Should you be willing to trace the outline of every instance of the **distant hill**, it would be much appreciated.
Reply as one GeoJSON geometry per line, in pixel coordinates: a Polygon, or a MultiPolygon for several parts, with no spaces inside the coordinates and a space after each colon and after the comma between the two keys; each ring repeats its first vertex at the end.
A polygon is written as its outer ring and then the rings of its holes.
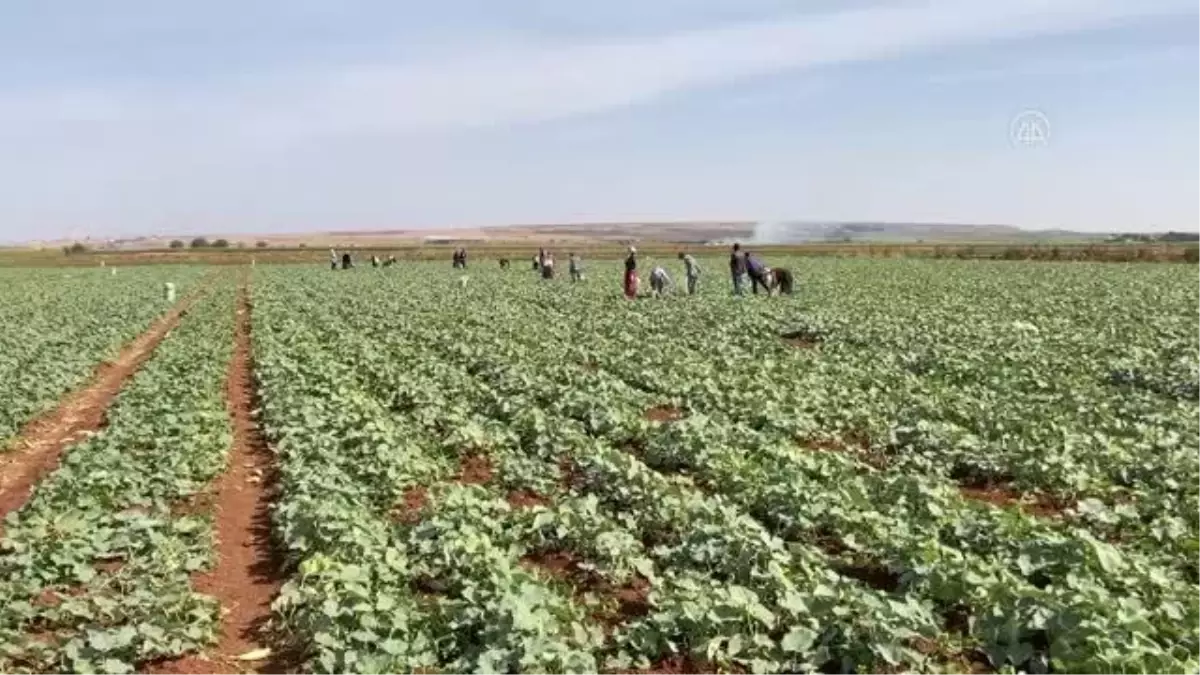
{"type": "Polygon", "coordinates": [[[1075,232],[1066,230],[1028,230],[1010,225],[935,223],[839,222],[829,223],[789,221],[758,223],[752,239],[759,243],[873,242],[896,243],[936,243],[1074,241],[1098,240],[1106,235],[1075,232]]]}
{"type": "MultiPolygon", "coordinates": [[[[605,222],[562,224],[527,224],[502,226],[328,231],[278,234],[214,234],[194,233],[162,234],[139,237],[78,240],[90,248],[105,250],[156,249],[186,245],[196,236],[206,236],[211,241],[226,239],[231,247],[385,247],[426,243],[512,241],[556,243],[653,241],[695,244],[717,244],[735,241],[773,244],[832,243],[936,243],[941,244],[1008,243],[1022,244],[1088,242],[1143,243],[1197,241],[1200,237],[1194,232],[1140,233],[1136,234],[1086,233],[1064,230],[1029,230],[1010,225],[986,224],[879,222],[751,221],[680,221],[676,222],[605,222]]],[[[32,247],[57,248],[71,245],[75,240],[29,242],[32,247]]]]}
{"type": "Polygon", "coordinates": [[[609,223],[557,225],[539,225],[484,228],[489,238],[514,238],[615,240],[626,241],[647,240],[689,243],[744,241],[766,244],[868,242],[895,243],[939,242],[950,243],[991,242],[1098,241],[1107,235],[1075,232],[1066,230],[1028,230],[1009,225],[986,225],[942,223],[772,221],[744,222],[609,223]]]}

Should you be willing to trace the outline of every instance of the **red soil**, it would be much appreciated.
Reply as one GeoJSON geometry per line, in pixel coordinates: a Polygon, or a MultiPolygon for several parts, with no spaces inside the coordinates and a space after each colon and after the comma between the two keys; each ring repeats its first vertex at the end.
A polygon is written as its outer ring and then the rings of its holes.
{"type": "Polygon", "coordinates": [[[468,455],[461,461],[458,482],[465,485],[472,484],[487,484],[492,480],[494,473],[490,458],[483,455],[468,455]]]}
{"type": "Polygon", "coordinates": [[[702,661],[697,661],[688,656],[674,655],[663,659],[655,663],[648,669],[620,671],[618,672],[631,675],[675,675],[722,672],[714,664],[702,661]]]}
{"type": "Polygon", "coordinates": [[[886,468],[889,462],[887,457],[871,450],[869,437],[861,431],[852,431],[842,435],[842,440],[827,438],[806,439],[800,441],[800,445],[809,450],[825,452],[834,452],[846,454],[876,469],[881,470],[886,468]]]}
{"type": "Polygon", "coordinates": [[[507,502],[513,507],[518,509],[531,508],[537,506],[545,506],[549,504],[549,500],[544,496],[529,490],[519,490],[508,493],[507,502]]]}
{"type": "Polygon", "coordinates": [[[558,465],[560,470],[560,485],[562,489],[569,492],[573,489],[580,489],[585,483],[584,478],[578,467],[570,457],[563,457],[559,459],[558,465]]]}
{"type": "Polygon", "coordinates": [[[217,545],[217,564],[212,571],[193,576],[193,586],[197,591],[216,597],[222,609],[218,644],[204,656],[190,656],[154,664],[150,672],[179,673],[272,672],[291,671],[293,664],[282,662],[278,656],[269,661],[239,661],[237,656],[269,645],[263,630],[271,612],[270,606],[282,585],[281,560],[271,541],[270,502],[277,478],[273,455],[252,413],[257,407],[253,380],[250,328],[250,308],[246,288],[239,291],[236,309],[235,345],[227,376],[227,403],[234,433],[227,469],[216,481],[215,521],[217,545]]]}
{"type": "Polygon", "coordinates": [[[573,551],[537,551],[523,557],[521,561],[526,568],[539,571],[547,576],[568,583],[577,597],[590,593],[602,598],[611,600],[616,609],[593,616],[596,620],[610,627],[624,623],[628,620],[647,615],[651,609],[649,598],[651,587],[650,581],[639,575],[623,586],[615,586],[596,573],[582,567],[580,558],[573,551]]]}
{"type": "Polygon", "coordinates": [[[960,485],[960,493],[969,500],[987,503],[1000,508],[1015,507],[1032,516],[1047,518],[1059,518],[1068,505],[1044,495],[1036,494],[1024,495],[1011,486],[1000,484],[975,483],[960,485]]]}
{"type": "Polygon", "coordinates": [[[394,519],[409,525],[415,524],[421,520],[421,512],[428,503],[428,489],[422,486],[415,486],[407,489],[402,496],[401,503],[392,511],[394,519]]]}
{"type": "Polygon", "coordinates": [[[676,407],[659,405],[652,407],[645,411],[644,418],[649,421],[656,422],[669,422],[676,421],[683,419],[684,415],[682,411],[676,407]]]}

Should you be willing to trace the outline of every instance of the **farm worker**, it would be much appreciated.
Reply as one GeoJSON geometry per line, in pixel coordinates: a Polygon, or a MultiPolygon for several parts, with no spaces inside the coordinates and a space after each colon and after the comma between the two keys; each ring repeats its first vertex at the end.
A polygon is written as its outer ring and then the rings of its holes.
{"type": "Polygon", "coordinates": [[[572,281],[577,282],[583,280],[582,260],[576,253],[572,252],[569,255],[569,271],[572,281]]]}
{"type": "Polygon", "coordinates": [[[460,267],[465,270],[467,267],[467,252],[464,246],[460,251],[459,257],[460,267]]]}
{"type": "Polygon", "coordinates": [[[786,268],[777,267],[771,269],[768,276],[768,281],[773,289],[777,289],[781,294],[792,295],[794,282],[792,272],[786,268]]]}
{"type": "Polygon", "coordinates": [[[393,265],[397,262],[395,255],[389,255],[384,265],[385,267],[389,267],[393,265]]]}
{"type": "Polygon", "coordinates": [[[334,248],[330,248],[330,259],[331,269],[336,270],[338,267],[338,256],[334,248]]]}
{"type": "Polygon", "coordinates": [[[695,295],[697,291],[698,282],[701,271],[699,266],[695,259],[691,254],[686,254],[680,251],[679,257],[683,262],[685,266],[685,273],[687,284],[687,291],[689,295],[695,295]]]}
{"type": "Polygon", "coordinates": [[[758,287],[761,285],[764,291],[769,294],[770,290],[767,281],[766,275],[768,270],[762,261],[747,252],[745,255],[745,263],[752,285],[752,293],[758,294],[758,287]]]}
{"type": "Polygon", "coordinates": [[[372,259],[371,259],[373,267],[378,268],[380,264],[380,261],[378,256],[376,255],[372,255],[372,259]]]}
{"type": "Polygon", "coordinates": [[[502,269],[508,269],[509,265],[509,260],[506,258],[502,258],[499,260],[499,264],[501,268],[502,269]]]}
{"type": "Polygon", "coordinates": [[[532,267],[533,271],[538,271],[540,267],[541,254],[532,256],[532,267]]]}
{"type": "Polygon", "coordinates": [[[348,269],[352,267],[352,260],[351,256],[348,252],[342,253],[342,270],[348,269]]]}
{"type": "Polygon", "coordinates": [[[730,257],[729,266],[735,295],[739,296],[743,295],[744,290],[744,276],[746,272],[745,256],[741,251],[740,244],[734,243],[730,257]]]}
{"type": "Polygon", "coordinates": [[[634,299],[637,295],[639,284],[639,280],[637,272],[636,247],[630,246],[628,250],[628,255],[625,260],[625,270],[623,287],[625,296],[629,299],[634,299]]]}
{"type": "Polygon", "coordinates": [[[554,278],[554,261],[553,254],[549,252],[544,252],[541,264],[542,278],[548,280],[554,278]]]}
{"type": "Polygon", "coordinates": [[[650,277],[650,282],[652,290],[655,295],[660,297],[666,294],[671,285],[671,280],[666,270],[660,265],[653,267],[650,277]]]}

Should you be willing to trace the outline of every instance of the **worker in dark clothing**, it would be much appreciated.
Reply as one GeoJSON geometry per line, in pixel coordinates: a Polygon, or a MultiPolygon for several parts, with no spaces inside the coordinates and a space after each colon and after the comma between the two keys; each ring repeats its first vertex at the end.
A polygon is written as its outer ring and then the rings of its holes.
{"type": "Polygon", "coordinates": [[[745,261],[746,269],[751,281],[753,294],[758,294],[758,289],[760,285],[765,293],[770,294],[770,289],[767,278],[767,268],[761,261],[748,252],[745,252],[745,261]]]}
{"type": "Polygon", "coordinates": [[[794,282],[792,273],[789,269],[777,267],[770,270],[768,276],[768,281],[773,289],[777,290],[781,294],[792,295],[794,282]]]}
{"type": "Polygon", "coordinates": [[[628,250],[628,255],[625,260],[625,270],[623,286],[625,296],[632,301],[637,295],[639,284],[637,269],[636,248],[631,246],[628,250]]]}
{"type": "Polygon", "coordinates": [[[499,263],[501,269],[508,269],[510,264],[508,258],[500,258],[499,263]]]}
{"type": "Polygon", "coordinates": [[[347,252],[342,254],[342,270],[350,269],[353,265],[351,255],[347,252]]]}
{"type": "Polygon", "coordinates": [[[735,295],[739,296],[743,295],[744,291],[745,276],[747,271],[745,256],[741,250],[740,244],[735,243],[730,256],[729,267],[735,295]]]}

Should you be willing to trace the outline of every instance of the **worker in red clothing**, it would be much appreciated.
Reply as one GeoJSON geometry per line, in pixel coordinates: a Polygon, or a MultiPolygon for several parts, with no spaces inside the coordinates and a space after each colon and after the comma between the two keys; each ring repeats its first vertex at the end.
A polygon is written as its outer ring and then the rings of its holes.
{"type": "Polygon", "coordinates": [[[636,247],[630,246],[628,250],[628,254],[625,260],[625,268],[623,288],[625,296],[629,299],[634,299],[637,295],[639,284],[639,280],[637,272],[637,268],[636,247]]]}

